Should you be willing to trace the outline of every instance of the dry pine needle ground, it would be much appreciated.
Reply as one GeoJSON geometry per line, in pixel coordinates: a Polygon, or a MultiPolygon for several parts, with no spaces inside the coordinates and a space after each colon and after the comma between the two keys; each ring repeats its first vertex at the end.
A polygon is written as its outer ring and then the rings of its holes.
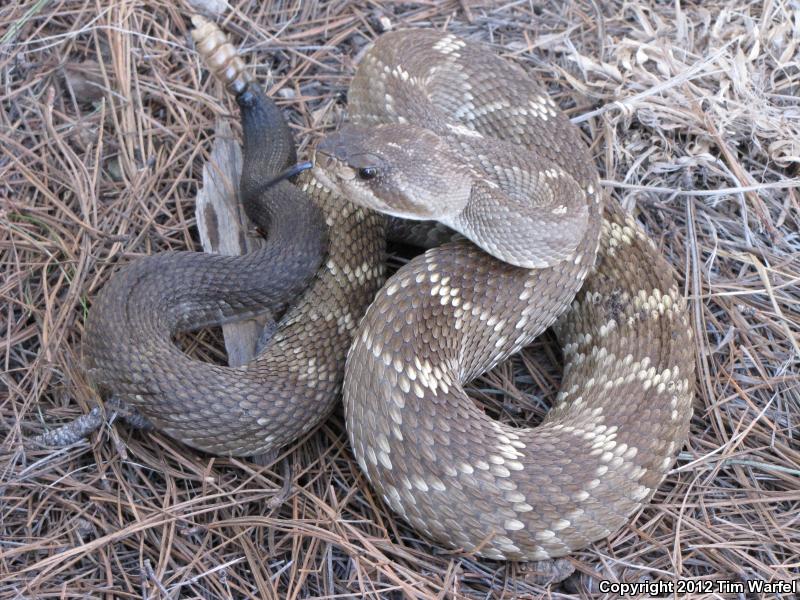
{"type": "MultiPolygon", "coordinates": [[[[386,27],[434,27],[486,42],[539,75],[588,137],[609,193],[642,221],[682,278],[696,333],[697,395],[691,437],[670,476],[649,505],[623,531],[567,559],[576,572],[559,586],[543,586],[529,569],[445,552],[400,523],[366,484],[348,450],[340,414],[280,454],[269,467],[197,454],[159,435],[115,424],[68,448],[34,448],[26,441],[90,411],[98,402],[80,367],[80,341],[91,300],[118,264],[165,249],[199,249],[193,204],[217,117],[236,117],[232,100],[202,67],[187,34],[191,3],[153,0],[75,1],[9,0],[0,9],[0,439],[0,598],[94,597],[123,598],[483,598],[599,596],[598,581],[664,579],[789,580],[800,573],[800,346],[800,258],[798,168],[800,161],[800,12],[794,0],[679,2],[521,1],[495,2],[231,2],[223,24],[262,80],[269,76],[304,148],[343,116],[344,94],[358,51],[386,27]]],[[[473,394],[498,418],[521,423],[541,416],[558,389],[559,359],[552,339],[546,339],[473,384],[473,394]]],[[[185,341],[188,351],[206,360],[224,360],[218,333],[211,330],[185,341]]]]}

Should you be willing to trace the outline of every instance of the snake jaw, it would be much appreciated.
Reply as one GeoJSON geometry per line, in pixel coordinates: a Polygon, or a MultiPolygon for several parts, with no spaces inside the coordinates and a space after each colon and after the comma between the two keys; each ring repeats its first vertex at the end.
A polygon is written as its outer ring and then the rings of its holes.
{"type": "Polygon", "coordinates": [[[352,181],[356,176],[355,170],[350,167],[344,162],[336,157],[336,155],[327,151],[321,144],[315,151],[313,159],[315,172],[321,172],[326,181],[336,189],[341,188],[334,182],[337,180],[352,181]],[[329,174],[330,176],[324,175],[329,174]]]}
{"type": "Polygon", "coordinates": [[[323,187],[333,191],[346,198],[354,204],[392,216],[403,218],[414,218],[413,216],[393,210],[391,206],[382,201],[378,196],[364,191],[364,185],[358,181],[356,170],[337,160],[332,156],[317,149],[314,161],[315,164],[311,174],[323,187]]]}

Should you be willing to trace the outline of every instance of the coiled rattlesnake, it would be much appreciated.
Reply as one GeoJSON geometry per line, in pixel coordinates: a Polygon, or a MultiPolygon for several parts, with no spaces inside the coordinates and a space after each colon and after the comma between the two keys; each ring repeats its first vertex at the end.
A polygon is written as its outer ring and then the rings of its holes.
{"type": "Polygon", "coordinates": [[[356,203],[400,216],[444,221],[495,257],[464,241],[430,250],[401,269],[384,285],[361,323],[346,365],[344,395],[348,432],[361,467],[392,508],[420,530],[445,544],[500,559],[543,559],[566,554],[616,530],[651,496],[670,466],[687,433],[693,395],[693,358],[687,313],[672,270],[638,225],[611,203],[602,211],[602,196],[593,162],[577,131],[529,75],[480,46],[433,31],[407,31],[382,35],[360,63],[349,92],[350,124],[318,145],[316,177],[356,203]],[[563,385],[554,408],[537,428],[516,429],[489,419],[464,392],[463,385],[529,343],[566,310],[555,326],[566,356],[563,385]]]}
{"type": "MultiPolygon", "coordinates": [[[[637,224],[612,203],[605,207],[590,155],[577,132],[540,87],[523,70],[479,46],[446,34],[419,30],[382,35],[361,61],[349,93],[350,124],[320,144],[313,176],[303,174],[300,185],[314,200],[304,219],[313,231],[316,211],[328,224],[327,256],[284,234],[282,249],[272,250],[277,272],[290,249],[304,258],[277,293],[250,291],[269,287],[275,272],[250,280],[233,302],[229,288],[255,263],[227,260],[214,267],[229,284],[215,296],[216,278],[202,277],[209,300],[200,304],[187,291],[197,288],[186,265],[195,260],[172,254],[128,270],[113,280],[92,307],[88,354],[97,379],[144,410],[157,425],[187,443],[217,453],[252,454],[287,442],[326,415],[340,382],[344,353],[354,332],[343,384],[347,425],[358,463],[390,506],[418,529],[445,544],[493,558],[542,559],[565,554],[614,532],[648,499],[664,477],[687,434],[693,391],[691,333],[675,274],[637,224]],[[491,420],[465,395],[462,385],[524,346],[554,321],[566,357],[563,387],[555,406],[538,428],[516,429],[491,420]],[[276,307],[322,262],[309,290],[288,314],[267,351],[245,368],[200,367],[171,347],[170,332],[194,320],[217,321],[263,302],[276,307]],[[356,326],[382,276],[383,219],[341,198],[392,214],[443,221],[474,242],[452,242],[414,259],[386,282],[356,330],[356,326]],[[180,290],[164,269],[175,266],[187,287],[180,290]],[[203,383],[199,391],[181,382],[203,383]]],[[[199,48],[239,95],[244,115],[262,102],[214,30],[201,31],[199,48]]],[[[292,163],[288,153],[268,159],[262,136],[275,124],[272,117],[245,122],[245,149],[264,169],[251,177],[263,182],[292,163]]],[[[286,181],[270,206],[303,204],[286,181]]],[[[280,228],[272,208],[264,223],[277,236],[280,228]]]]}

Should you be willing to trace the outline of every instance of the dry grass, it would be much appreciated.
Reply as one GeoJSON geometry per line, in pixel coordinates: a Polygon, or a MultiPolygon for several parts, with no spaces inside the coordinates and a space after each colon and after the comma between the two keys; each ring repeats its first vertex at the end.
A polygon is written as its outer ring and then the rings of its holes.
{"type": "MultiPolygon", "coordinates": [[[[800,258],[798,171],[800,156],[800,78],[797,4],[789,0],[679,2],[424,2],[381,6],[379,2],[235,2],[225,25],[262,78],[270,73],[304,145],[339,117],[354,55],[388,21],[396,27],[436,27],[488,42],[542,76],[559,102],[584,127],[611,195],[636,213],[685,281],[697,339],[697,396],[691,439],[654,500],[619,534],[569,558],[577,573],[558,587],[541,587],[522,567],[448,553],[399,523],[367,485],[351,456],[339,414],[285,451],[268,467],[198,454],[161,436],[112,425],[86,441],[56,451],[25,446],[23,441],[90,411],[98,401],[80,368],[80,340],[91,299],[117,265],[166,248],[199,248],[192,208],[217,115],[235,115],[230,97],[203,70],[187,36],[189,4],[152,0],[100,2],[16,0],[0,7],[0,298],[0,358],[3,370],[0,392],[0,598],[90,597],[483,598],[594,596],[599,580],[672,579],[787,580],[800,573],[800,348],[800,258]]],[[[474,384],[490,411],[512,421],[542,413],[558,383],[557,355],[547,340],[474,384]]],[[[220,361],[219,337],[209,331],[194,339],[194,353],[220,361]]]]}

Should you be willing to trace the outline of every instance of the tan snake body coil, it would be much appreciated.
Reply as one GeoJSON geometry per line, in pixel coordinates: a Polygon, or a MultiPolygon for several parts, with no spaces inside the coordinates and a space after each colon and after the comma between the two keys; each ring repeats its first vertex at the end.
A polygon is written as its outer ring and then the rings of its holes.
{"type": "Polygon", "coordinates": [[[354,451],[364,472],[391,508],[419,530],[445,544],[496,559],[542,559],[561,556],[611,534],[650,498],[672,464],[687,435],[693,395],[693,352],[686,310],[673,271],[638,225],[611,203],[601,218],[602,195],[592,160],[578,133],[536,83],[519,68],[457,37],[428,31],[408,31],[383,35],[361,62],[349,92],[351,126],[325,140],[318,149],[318,178],[357,202],[396,214],[444,220],[491,252],[536,262],[537,256],[520,257],[519,244],[550,253],[543,268],[523,269],[499,261],[465,241],[436,248],[411,261],[389,280],[368,310],[347,359],[344,390],[347,425],[354,451]],[[464,393],[463,385],[527,344],[561,314],[555,328],[564,347],[565,367],[562,391],[543,423],[534,428],[516,428],[493,421],[464,393]],[[471,186],[471,197],[459,201],[432,195],[423,202],[414,197],[426,193],[414,178],[419,168],[456,189],[471,186]],[[418,159],[415,139],[427,145],[431,163],[460,154],[471,166],[455,173],[418,159]],[[565,256],[553,250],[552,215],[564,218],[564,240],[578,239],[565,256]],[[514,185],[529,197],[525,220],[509,210],[519,203],[514,185]],[[485,214],[493,194],[500,203],[501,225],[485,214]],[[408,124],[432,129],[433,135],[402,132],[408,124]],[[485,239],[502,229],[505,240],[485,239]],[[590,270],[599,239],[596,267],[590,270]]]}

